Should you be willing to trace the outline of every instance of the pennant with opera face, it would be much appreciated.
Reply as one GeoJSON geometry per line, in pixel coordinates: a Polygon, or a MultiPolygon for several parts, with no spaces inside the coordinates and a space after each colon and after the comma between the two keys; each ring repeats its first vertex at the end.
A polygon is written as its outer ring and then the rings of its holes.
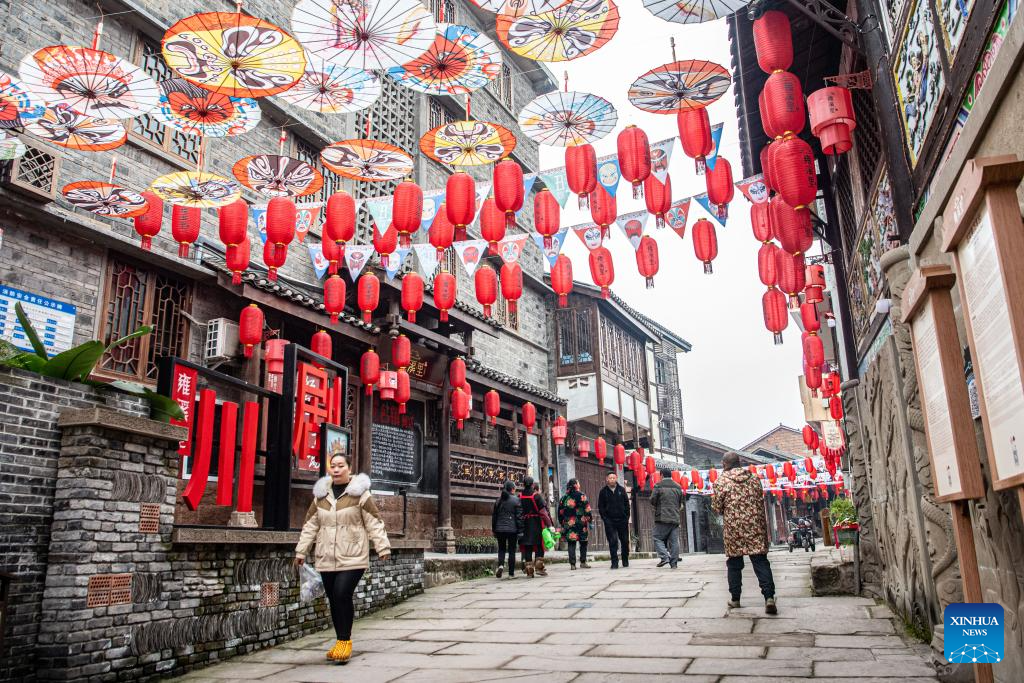
{"type": "Polygon", "coordinates": [[[420,228],[423,231],[428,231],[434,219],[444,202],[446,192],[443,188],[439,190],[431,190],[423,192],[423,203],[420,228]]]}
{"type": "Polygon", "coordinates": [[[324,257],[321,243],[315,243],[311,242],[307,244],[312,266],[318,279],[322,279],[329,268],[329,261],[324,257]]]}
{"type": "Polygon", "coordinates": [[[308,234],[319,217],[322,202],[312,202],[297,205],[296,224],[295,228],[297,238],[300,243],[304,242],[306,235],[308,234]]]}
{"type": "Polygon", "coordinates": [[[764,203],[769,201],[769,190],[764,179],[763,174],[757,174],[748,178],[742,180],[735,183],[735,185],[748,200],[753,203],[764,203]]]}
{"type": "Polygon", "coordinates": [[[616,196],[617,190],[621,176],[619,162],[616,154],[600,157],[596,160],[597,170],[597,180],[600,185],[604,187],[611,196],[616,196]]]}
{"type": "Polygon", "coordinates": [[[431,283],[438,264],[436,248],[430,244],[414,244],[412,247],[415,253],[419,271],[425,282],[431,283]]]}
{"type": "Polygon", "coordinates": [[[705,162],[708,169],[713,170],[717,161],[724,124],[719,123],[711,126],[711,136],[714,146],[714,150],[712,154],[708,155],[705,162]]]}
{"type": "Polygon", "coordinates": [[[554,195],[560,206],[564,208],[571,193],[568,183],[565,167],[561,167],[542,172],[538,175],[549,191],[554,195]]]}
{"type": "Polygon", "coordinates": [[[651,172],[657,178],[659,182],[664,183],[668,176],[671,157],[674,149],[676,138],[674,137],[650,144],[651,160],[651,172]]]}
{"type": "Polygon", "coordinates": [[[568,234],[568,228],[564,228],[555,235],[550,238],[550,247],[544,247],[545,237],[537,233],[531,233],[531,235],[552,268],[554,267],[565,241],[565,239],[568,234]]]}
{"type": "Polygon", "coordinates": [[[258,205],[254,204],[250,206],[250,213],[253,221],[257,229],[262,243],[265,244],[267,239],[266,224],[266,220],[267,204],[258,205]]]}
{"type": "Polygon", "coordinates": [[[685,231],[687,223],[691,198],[674,201],[669,211],[665,216],[665,220],[668,226],[674,230],[681,238],[685,237],[685,231]]]}
{"type": "Polygon", "coordinates": [[[453,243],[455,249],[460,261],[468,274],[471,278],[487,250],[487,240],[468,240],[453,243]]]}
{"type": "Polygon", "coordinates": [[[724,228],[726,224],[726,217],[717,215],[720,213],[711,205],[707,192],[692,197],[692,199],[695,199],[702,208],[724,228]]]}
{"type": "Polygon", "coordinates": [[[615,220],[635,250],[638,249],[647,223],[650,215],[646,210],[640,210],[621,215],[615,220]]]}
{"type": "Polygon", "coordinates": [[[356,282],[362,271],[370,260],[374,250],[373,245],[348,245],[345,250],[345,260],[352,282],[356,282]]]}
{"type": "Polygon", "coordinates": [[[388,260],[388,265],[385,269],[385,274],[389,282],[393,280],[397,273],[401,269],[406,258],[411,251],[411,247],[398,247],[390,256],[388,260]]]}
{"type": "Polygon", "coordinates": [[[592,251],[603,244],[603,238],[601,229],[598,225],[591,223],[574,226],[570,228],[581,240],[588,250],[592,251]]]}
{"type": "Polygon", "coordinates": [[[528,236],[527,234],[522,234],[518,235],[508,236],[498,242],[498,252],[504,263],[514,263],[518,261],[520,257],[528,236]]]}

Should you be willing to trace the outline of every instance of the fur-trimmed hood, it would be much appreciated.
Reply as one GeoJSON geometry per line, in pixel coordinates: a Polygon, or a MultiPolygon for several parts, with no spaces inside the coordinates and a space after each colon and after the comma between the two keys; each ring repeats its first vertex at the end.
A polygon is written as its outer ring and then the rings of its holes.
{"type": "MultiPolygon", "coordinates": [[[[371,488],[371,481],[368,475],[360,473],[353,476],[347,486],[344,495],[359,497],[371,488]]],[[[331,492],[332,478],[328,475],[317,480],[313,487],[313,491],[315,499],[323,499],[331,492]]]]}

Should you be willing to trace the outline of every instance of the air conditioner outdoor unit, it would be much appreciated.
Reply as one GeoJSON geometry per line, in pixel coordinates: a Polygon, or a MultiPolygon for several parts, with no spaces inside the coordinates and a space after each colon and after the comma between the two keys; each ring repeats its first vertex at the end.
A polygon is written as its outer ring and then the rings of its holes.
{"type": "Polygon", "coordinates": [[[206,362],[222,362],[239,356],[239,328],[237,323],[227,318],[216,318],[208,321],[207,326],[204,358],[206,362]]]}

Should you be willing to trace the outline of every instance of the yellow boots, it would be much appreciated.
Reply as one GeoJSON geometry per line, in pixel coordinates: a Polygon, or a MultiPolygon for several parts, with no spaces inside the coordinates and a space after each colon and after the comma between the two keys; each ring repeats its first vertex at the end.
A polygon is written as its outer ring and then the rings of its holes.
{"type": "Polygon", "coordinates": [[[327,659],[338,662],[343,663],[347,662],[350,658],[352,653],[352,640],[345,641],[337,640],[333,648],[326,655],[327,659]]]}

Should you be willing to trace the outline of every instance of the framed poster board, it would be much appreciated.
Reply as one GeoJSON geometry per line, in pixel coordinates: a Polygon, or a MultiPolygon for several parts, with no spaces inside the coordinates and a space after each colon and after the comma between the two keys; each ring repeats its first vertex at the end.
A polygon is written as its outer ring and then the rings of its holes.
{"type": "Polygon", "coordinates": [[[371,461],[370,476],[375,482],[406,486],[417,486],[422,478],[423,452],[423,425],[424,407],[421,401],[409,401],[406,405],[406,412],[401,413],[397,404],[391,401],[383,401],[375,394],[371,435],[371,461]]]}
{"type": "Polygon", "coordinates": [[[322,423],[321,428],[320,443],[321,447],[320,470],[321,476],[326,475],[330,459],[334,455],[340,453],[352,457],[352,448],[351,431],[337,425],[326,423],[322,423]]]}

